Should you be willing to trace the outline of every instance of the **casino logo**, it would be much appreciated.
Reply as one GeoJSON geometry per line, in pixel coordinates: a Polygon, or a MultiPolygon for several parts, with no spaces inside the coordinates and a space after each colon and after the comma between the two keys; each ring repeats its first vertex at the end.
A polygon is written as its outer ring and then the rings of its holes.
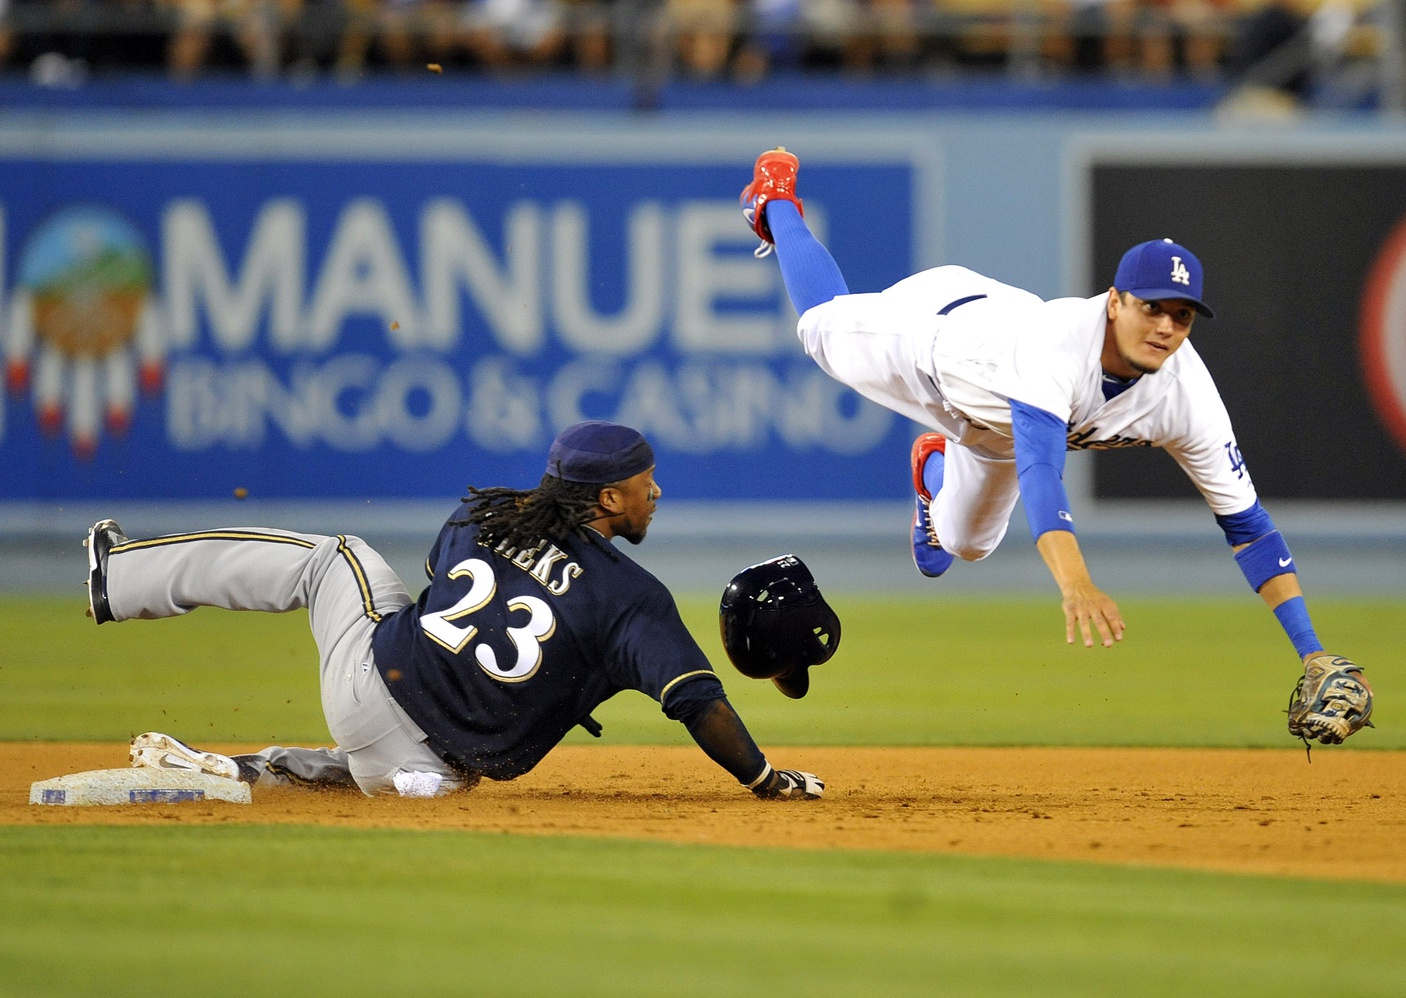
{"type": "Polygon", "coordinates": [[[140,232],[125,218],[104,206],[70,205],[49,216],[30,235],[20,254],[6,337],[6,386],[11,395],[30,393],[38,424],[45,437],[66,435],[74,452],[84,460],[93,457],[104,429],[119,436],[130,428],[138,385],[149,394],[160,390],[163,378],[163,340],[154,293],[152,257],[140,232]]]}
{"type": "Polygon", "coordinates": [[[1396,224],[1384,243],[1371,270],[1363,292],[1360,327],[1360,353],[1365,382],[1377,412],[1402,451],[1406,453],[1406,216],[1396,224]]]}

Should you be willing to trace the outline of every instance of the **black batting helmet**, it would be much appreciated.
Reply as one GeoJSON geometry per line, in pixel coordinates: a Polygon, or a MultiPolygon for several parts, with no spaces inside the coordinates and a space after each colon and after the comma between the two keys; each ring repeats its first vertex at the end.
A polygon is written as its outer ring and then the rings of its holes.
{"type": "Polygon", "coordinates": [[[822,596],[810,571],[798,556],[787,554],[744,569],[725,588],[720,605],[720,628],[724,649],[737,670],[750,678],[771,679],[782,693],[794,699],[803,697],[809,690],[809,667],[827,662],[838,648],[841,631],[840,620],[822,596]]]}

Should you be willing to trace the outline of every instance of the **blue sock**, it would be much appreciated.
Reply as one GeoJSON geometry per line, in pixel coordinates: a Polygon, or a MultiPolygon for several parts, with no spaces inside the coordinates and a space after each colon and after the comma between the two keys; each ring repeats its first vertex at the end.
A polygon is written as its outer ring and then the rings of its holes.
{"type": "Polygon", "coordinates": [[[848,294],[848,288],[838,266],[829,252],[811,233],[794,203],[776,199],[765,204],[766,223],[773,237],[784,283],[798,315],[817,305],[827,302],[840,295],[848,294]]]}
{"type": "Polygon", "coordinates": [[[923,481],[930,495],[935,497],[942,487],[945,462],[945,454],[936,451],[929,455],[924,464],[923,471],[923,481]]]}

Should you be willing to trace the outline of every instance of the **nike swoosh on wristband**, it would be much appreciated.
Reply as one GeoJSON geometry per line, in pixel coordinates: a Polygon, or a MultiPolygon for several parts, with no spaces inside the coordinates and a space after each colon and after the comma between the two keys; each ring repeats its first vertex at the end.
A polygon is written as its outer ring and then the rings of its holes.
{"type": "Polygon", "coordinates": [[[1286,567],[1290,565],[1293,561],[1292,556],[1285,559],[1279,559],[1278,563],[1280,567],[1286,567]]]}

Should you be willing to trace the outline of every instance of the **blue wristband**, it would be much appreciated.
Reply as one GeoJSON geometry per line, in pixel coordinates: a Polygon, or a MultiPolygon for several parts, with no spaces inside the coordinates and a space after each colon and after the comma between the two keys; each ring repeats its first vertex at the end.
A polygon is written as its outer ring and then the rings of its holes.
{"type": "Polygon", "coordinates": [[[1235,559],[1253,590],[1257,592],[1271,579],[1277,576],[1297,572],[1292,556],[1279,530],[1274,530],[1251,543],[1234,554],[1235,559]]]}
{"type": "Polygon", "coordinates": [[[1315,632],[1307,611],[1305,602],[1302,596],[1295,596],[1275,607],[1273,611],[1301,658],[1315,652],[1322,651],[1323,647],[1315,632]]]}
{"type": "Polygon", "coordinates": [[[1215,519],[1224,531],[1228,545],[1236,545],[1249,543],[1275,530],[1277,526],[1257,498],[1250,508],[1239,513],[1227,515],[1216,515],[1215,519]]]}

